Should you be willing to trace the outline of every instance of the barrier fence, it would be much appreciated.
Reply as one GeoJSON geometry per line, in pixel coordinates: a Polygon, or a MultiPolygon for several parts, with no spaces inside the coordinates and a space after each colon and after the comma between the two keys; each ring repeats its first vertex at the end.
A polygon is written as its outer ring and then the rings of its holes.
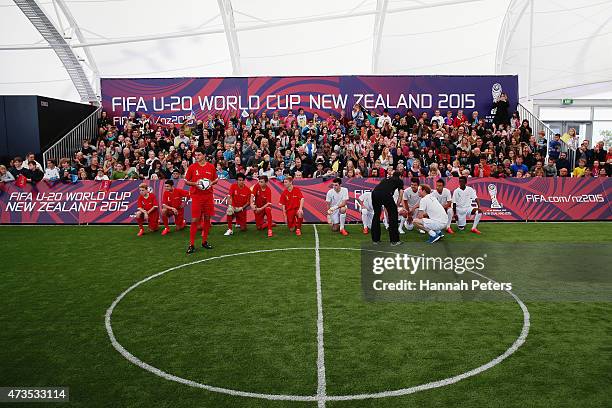
{"type": "MultiPolygon", "coordinates": [[[[513,179],[471,178],[468,184],[476,190],[484,212],[483,221],[551,221],[612,220],[610,201],[612,192],[612,178],[547,178],[513,179]]],[[[134,222],[132,215],[135,211],[140,181],[121,180],[112,182],[80,181],[74,184],[50,184],[44,182],[19,188],[13,183],[0,185],[0,223],[5,224],[105,224],[134,222]]],[[[301,189],[305,197],[305,221],[311,223],[326,223],[326,207],[325,198],[332,180],[323,182],[319,179],[295,180],[295,185],[301,189]]],[[[361,194],[374,188],[378,179],[345,179],[342,185],[349,189],[349,197],[347,222],[357,222],[361,220],[359,206],[355,199],[361,194]]],[[[224,222],[230,181],[222,180],[215,186],[214,193],[216,208],[214,222],[224,222]]],[[[282,222],[283,216],[278,202],[284,187],[280,182],[273,180],[269,183],[272,193],[274,222],[282,222]]],[[[163,181],[146,181],[152,191],[161,200],[163,189],[163,181]]],[[[447,187],[452,191],[458,187],[458,179],[452,178],[447,181],[447,187]]],[[[185,203],[187,218],[190,213],[190,200],[185,203]]],[[[248,222],[254,221],[253,212],[248,210],[248,222]]],[[[433,186],[434,180],[424,179],[421,181],[433,186]]],[[[404,183],[408,188],[410,180],[405,178],[404,183]]],[[[246,181],[249,186],[254,185],[255,181],[246,181]]],[[[181,180],[177,188],[185,187],[181,180]]]]}

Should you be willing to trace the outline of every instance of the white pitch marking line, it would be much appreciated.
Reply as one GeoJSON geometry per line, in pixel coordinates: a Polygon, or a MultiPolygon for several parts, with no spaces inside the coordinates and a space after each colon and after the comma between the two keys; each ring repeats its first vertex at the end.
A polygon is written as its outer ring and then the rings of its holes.
{"type": "MultiPolygon", "coordinates": [[[[200,383],[170,374],[146,363],[127,351],[116,339],[112,327],[112,313],[121,300],[130,292],[142,284],[172,271],[195,264],[237,256],[281,251],[308,250],[317,249],[312,247],[293,247],[272,249],[256,250],[239,253],[228,254],[205,258],[172,267],[149,276],[135,283],[119,295],[107,309],[105,317],[105,328],[113,346],[121,355],[133,364],[162,378],[209,391],[243,397],[257,398],[269,400],[308,401],[312,402],[321,400],[318,395],[303,395],[265,394],[218,387],[200,383]]],[[[510,294],[519,305],[523,313],[523,325],[520,335],[506,352],[487,363],[476,368],[458,375],[441,380],[406,388],[367,394],[358,394],[330,396],[326,395],[324,400],[339,401],[359,400],[392,397],[406,395],[422,391],[450,385],[485,371],[500,363],[514,353],[525,341],[528,335],[530,326],[530,316],[527,307],[512,291],[505,291],[510,294]]],[[[365,251],[370,252],[396,254],[397,252],[364,249],[359,248],[325,247],[316,247],[320,250],[365,251]]],[[[491,279],[479,273],[473,273],[495,282],[491,279]]]]}
{"type": "Polygon", "coordinates": [[[317,393],[318,408],[324,408],[326,399],[326,383],[324,349],[324,332],[322,294],[320,264],[319,241],[318,231],[316,225],[314,225],[315,243],[315,261],[316,281],[317,303],[317,377],[318,380],[317,393]]]}

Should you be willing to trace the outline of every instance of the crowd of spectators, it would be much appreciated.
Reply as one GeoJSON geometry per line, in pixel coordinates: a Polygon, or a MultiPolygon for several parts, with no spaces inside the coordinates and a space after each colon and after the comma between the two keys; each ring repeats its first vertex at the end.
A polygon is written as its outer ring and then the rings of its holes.
{"type": "Polygon", "coordinates": [[[456,177],[463,175],[474,177],[609,177],[612,173],[612,148],[606,150],[602,141],[590,147],[588,141],[571,146],[576,138],[574,133],[569,143],[561,140],[561,134],[548,141],[542,132],[534,134],[528,120],[521,120],[517,112],[509,115],[507,97],[503,94],[494,107],[498,110],[490,124],[480,112],[447,111],[394,113],[370,111],[356,104],[350,113],[331,114],[327,117],[291,110],[282,118],[278,112],[243,115],[236,111],[227,118],[210,114],[203,120],[190,120],[188,124],[164,126],[156,123],[145,115],[130,114],[120,127],[115,126],[104,111],[98,121],[98,134],[90,140],[85,140],[73,157],[48,160],[44,169],[33,154],[13,158],[8,167],[0,166],[0,181],[9,182],[23,175],[29,183],[43,180],[58,181],[140,179],[181,179],[194,159],[193,152],[196,147],[203,146],[211,162],[216,166],[219,178],[230,179],[240,172],[250,177],[264,175],[281,179],[288,175],[298,178],[367,177],[383,177],[394,169],[409,177],[456,177]]]}

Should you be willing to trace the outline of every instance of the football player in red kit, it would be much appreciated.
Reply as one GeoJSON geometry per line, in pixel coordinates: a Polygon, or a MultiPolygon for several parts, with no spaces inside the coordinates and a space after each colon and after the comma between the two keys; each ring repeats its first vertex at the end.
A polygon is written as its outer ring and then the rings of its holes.
{"type": "Polygon", "coordinates": [[[247,231],[247,217],[246,208],[250,205],[251,189],[244,183],[245,179],[245,175],[239,172],[236,176],[236,183],[232,184],[229,190],[227,216],[228,229],[224,235],[227,236],[233,235],[232,225],[234,217],[236,220],[236,224],[240,226],[241,231],[247,231]]]}
{"type": "Polygon", "coordinates": [[[137,201],[137,210],[134,215],[139,225],[139,231],[137,236],[141,236],[145,233],[143,223],[147,220],[150,231],[154,232],[159,229],[159,209],[157,200],[154,194],[150,193],[147,184],[139,184],[139,192],[140,194],[137,201]]]}
{"type": "Polygon", "coordinates": [[[165,227],[161,235],[165,235],[170,232],[169,223],[169,218],[174,217],[176,231],[183,229],[185,225],[184,214],[184,205],[185,199],[189,197],[189,192],[182,189],[174,188],[174,183],[171,179],[164,182],[164,191],[162,199],[162,220],[165,227]]]}
{"type": "Polygon", "coordinates": [[[285,221],[292,232],[295,227],[295,232],[297,236],[301,236],[301,227],[303,220],[303,210],[304,198],[301,191],[298,187],[293,186],[293,177],[287,176],[284,180],[285,191],[281,195],[280,200],[280,204],[282,207],[285,221]]]}
{"type": "Polygon", "coordinates": [[[214,214],[214,207],[213,186],[218,182],[216,170],[212,164],[206,160],[205,152],[203,148],[196,148],[194,155],[197,163],[190,165],[186,173],[185,179],[185,183],[191,187],[190,194],[192,201],[192,221],[190,227],[190,244],[186,254],[192,254],[195,250],[195,237],[197,233],[199,224],[202,226],[202,247],[208,249],[214,248],[208,242],[208,236],[211,226],[211,218],[214,214]]]}
{"type": "Polygon", "coordinates": [[[263,230],[267,225],[268,237],[272,237],[273,233],[272,229],[273,225],[272,218],[272,200],[271,189],[268,185],[268,178],[265,174],[259,177],[258,182],[252,189],[252,199],[251,206],[254,211],[256,226],[258,230],[263,230]],[[264,223],[264,216],[266,219],[266,223],[264,223]]]}

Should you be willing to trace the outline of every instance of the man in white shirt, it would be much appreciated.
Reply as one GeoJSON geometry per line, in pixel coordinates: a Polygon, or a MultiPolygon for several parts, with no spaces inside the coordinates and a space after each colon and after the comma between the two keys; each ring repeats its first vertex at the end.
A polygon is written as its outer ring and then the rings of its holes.
{"type": "Polygon", "coordinates": [[[473,224],[471,232],[478,234],[482,233],[476,228],[482,216],[482,212],[480,209],[480,202],[475,191],[472,187],[467,186],[467,177],[461,176],[459,179],[459,188],[454,190],[452,199],[453,205],[453,210],[457,217],[457,225],[460,230],[464,230],[466,223],[467,216],[473,216],[473,224]],[[474,207],[474,202],[477,206],[474,207]]]}
{"type": "Polygon", "coordinates": [[[327,192],[326,199],[328,206],[327,215],[328,213],[328,219],[332,225],[332,231],[339,231],[343,236],[347,236],[349,234],[345,229],[345,225],[347,205],[349,198],[348,189],[344,187],[341,187],[342,180],[339,178],[335,178],[332,183],[332,188],[327,192]]]}
{"type": "Polygon", "coordinates": [[[452,197],[450,191],[445,186],[444,179],[441,178],[436,181],[436,189],[432,191],[431,195],[432,194],[444,208],[447,214],[447,221],[446,230],[448,234],[453,234],[454,232],[450,226],[453,218],[452,197]]]}
{"type": "Polygon", "coordinates": [[[434,111],[434,115],[431,119],[431,122],[429,123],[434,123],[432,122],[437,121],[439,129],[440,127],[441,129],[444,125],[444,118],[441,114],[440,110],[436,110],[434,111]]]}
{"type": "Polygon", "coordinates": [[[445,227],[447,222],[447,215],[445,209],[439,202],[436,197],[431,194],[431,189],[428,185],[424,185],[419,186],[419,194],[421,198],[419,205],[417,216],[414,220],[414,224],[419,228],[427,232],[429,235],[428,243],[434,243],[443,237],[442,231],[445,227]]]}
{"type": "Polygon", "coordinates": [[[56,166],[56,164],[55,160],[48,160],[47,163],[47,168],[45,169],[45,173],[43,179],[47,181],[58,181],[60,177],[58,169],[56,166]]]}
{"type": "Polygon", "coordinates": [[[387,122],[391,125],[392,124],[392,120],[390,116],[389,115],[388,109],[385,108],[383,111],[383,115],[379,117],[378,118],[377,123],[377,127],[382,129],[384,126],[385,122],[387,122]]]}
{"type": "MultiPolygon", "coordinates": [[[[421,197],[419,194],[419,179],[415,177],[411,179],[410,188],[404,190],[402,201],[403,201],[403,211],[400,213],[405,216],[405,221],[407,230],[410,231],[414,228],[413,221],[417,214],[421,197]]],[[[403,225],[400,222],[400,231],[403,225]]]]}
{"type": "Polygon", "coordinates": [[[372,204],[371,191],[367,191],[358,196],[357,200],[361,207],[361,212],[363,227],[363,233],[367,235],[371,226],[374,213],[373,205],[372,204]]]}

